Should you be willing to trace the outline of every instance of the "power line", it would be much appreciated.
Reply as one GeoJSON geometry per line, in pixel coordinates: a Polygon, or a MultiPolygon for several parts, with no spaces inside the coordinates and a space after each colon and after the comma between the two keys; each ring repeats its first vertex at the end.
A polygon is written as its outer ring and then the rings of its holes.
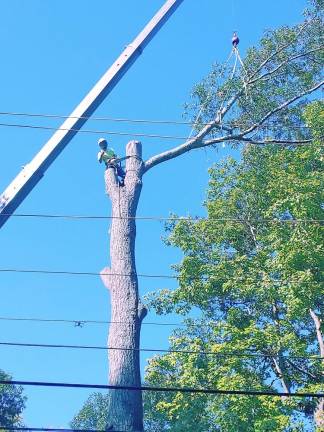
{"type": "MultiPolygon", "coordinates": [[[[178,140],[185,141],[192,140],[196,137],[189,138],[186,136],[162,135],[158,134],[138,133],[130,132],[110,131],[104,130],[80,129],[76,128],[65,128],[59,127],[59,128],[47,126],[20,124],[4,123],[0,123],[0,126],[5,127],[11,127],[29,129],[43,130],[66,131],[72,131],[82,133],[106,135],[112,135],[125,136],[153,138],[173,140],[178,140]]],[[[312,145],[314,141],[310,139],[309,141],[300,143],[297,145],[312,145]]],[[[269,145],[287,145],[287,143],[274,142],[270,141],[269,145]]],[[[248,144],[253,145],[260,145],[260,142],[256,143],[252,142],[254,141],[247,142],[248,144]]],[[[323,147],[320,143],[317,147],[323,147]]],[[[216,143],[212,145],[221,144],[220,142],[216,143]]],[[[231,135],[228,135],[227,138],[231,138],[231,135]]],[[[264,142],[263,145],[267,145],[267,142],[264,142]]],[[[235,140],[239,141],[238,136],[235,140]]],[[[294,142],[291,142],[291,145],[294,145],[294,142]]],[[[201,142],[204,143],[204,141],[201,142]]]]}
{"type": "Polygon", "coordinates": [[[111,220],[115,219],[124,220],[157,221],[163,221],[168,222],[177,221],[200,222],[198,221],[219,222],[231,222],[243,224],[246,223],[265,223],[292,224],[301,223],[320,224],[324,223],[324,219],[275,219],[277,218],[269,219],[253,219],[231,218],[232,217],[225,218],[189,217],[182,217],[184,216],[177,217],[139,216],[130,217],[122,216],[113,216],[91,215],[79,215],[57,214],[17,214],[1,213],[0,216],[8,216],[22,218],[68,219],[75,220],[111,220]]]}
{"type": "MultiPolygon", "coordinates": [[[[66,119],[70,118],[75,119],[81,119],[97,121],[117,122],[132,123],[160,124],[181,125],[188,125],[190,126],[194,123],[191,121],[167,120],[141,119],[121,118],[108,117],[104,116],[103,117],[89,116],[74,116],[51,114],[34,113],[18,112],[0,112],[0,115],[7,116],[11,116],[47,118],[66,119]]],[[[305,125],[293,125],[289,124],[281,123],[281,125],[276,124],[264,125],[260,127],[264,129],[269,127],[269,126],[273,127],[282,128],[283,124],[286,128],[297,129],[311,129],[305,125]]],[[[240,126],[246,126],[246,124],[235,123],[224,123],[223,126],[229,127],[236,128],[240,126]]],[[[210,123],[199,123],[205,126],[210,123]]]]}
{"type": "MultiPolygon", "coordinates": [[[[200,276],[163,275],[159,274],[129,273],[106,273],[104,272],[100,273],[96,272],[76,271],[61,271],[32,269],[0,268],[0,273],[15,273],[38,274],[63,275],[76,276],[102,276],[125,277],[133,277],[135,276],[144,278],[165,279],[171,279],[180,280],[185,278],[191,281],[208,281],[207,276],[204,275],[200,276]]],[[[270,281],[260,280],[253,283],[271,284],[280,283],[280,284],[287,283],[296,282],[292,279],[288,280],[268,280],[270,281]]],[[[235,280],[244,282],[247,279],[239,278],[235,280]]],[[[315,281],[301,281],[304,283],[315,283],[315,281]]],[[[250,285],[253,284],[249,280],[250,285]]]]}
{"type": "Polygon", "coordinates": [[[178,387],[168,387],[146,386],[125,386],[113,385],[91,384],[72,383],[54,382],[23,381],[14,380],[0,380],[0,384],[9,385],[35,386],[40,387],[51,387],[74,388],[90,388],[106,390],[118,390],[141,391],[171,392],[186,393],[210,394],[215,395],[260,396],[283,397],[317,398],[321,398],[324,397],[324,393],[302,392],[290,392],[292,393],[270,391],[242,390],[228,390],[216,389],[200,388],[178,387]]]}
{"type": "Polygon", "coordinates": [[[118,273],[104,273],[92,272],[70,271],[55,271],[47,270],[25,269],[0,269],[0,272],[19,273],[45,274],[63,275],[88,276],[99,276],[103,275],[103,276],[126,277],[132,277],[134,276],[146,278],[153,278],[174,279],[180,279],[180,276],[172,275],[159,275],[132,273],[128,274],[118,273]]]}
{"type": "MultiPolygon", "coordinates": [[[[0,317],[0,321],[14,321],[31,322],[54,323],[64,323],[73,324],[77,327],[82,327],[86,324],[129,324],[125,321],[116,321],[94,320],[83,320],[53,319],[27,318],[13,317],[0,317]]],[[[163,323],[155,322],[142,322],[141,325],[164,326],[176,326],[180,327],[186,325],[183,323],[169,323],[161,322],[163,323]]],[[[191,324],[191,326],[197,326],[201,327],[204,324],[191,324]]],[[[205,326],[209,326],[206,323],[205,326]]],[[[208,324],[211,325],[213,324],[208,324]]]]}
{"type": "Polygon", "coordinates": [[[94,134],[107,135],[113,135],[126,136],[141,137],[154,138],[174,140],[187,140],[187,137],[179,136],[168,135],[150,134],[144,133],[122,132],[118,131],[96,130],[85,129],[71,128],[63,128],[59,127],[59,128],[48,126],[22,124],[0,123],[0,126],[5,127],[10,127],[30,129],[46,130],[63,131],[72,131],[82,133],[94,134]]]}
{"type": "MultiPolygon", "coordinates": [[[[44,432],[107,432],[107,430],[91,429],[80,429],[58,428],[54,428],[32,427],[22,427],[12,426],[0,425],[0,430],[18,431],[22,431],[29,432],[27,431],[44,432]]],[[[114,430],[114,432],[128,432],[126,431],[120,431],[114,430]]]]}
{"type": "MultiPolygon", "coordinates": [[[[218,352],[208,351],[186,350],[163,349],[147,348],[134,348],[116,347],[77,345],[48,344],[25,343],[11,342],[0,342],[0,346],[12,346],[16,347],[39,348],[69,349],[103,350],[108,351],[124,351],[128,352],[132,351],[141,352],[155,352],[171,354],[185,354],[189,355],[193,354],[202,355],[208,355],[218,357],[245,358],[275,358],[276,355],[258,353],[230,352],[218,352]]],[[[282,357],[288,359],[324,360],[324,357],[318,356],[287,356],[283,355],[282,357]]]]}

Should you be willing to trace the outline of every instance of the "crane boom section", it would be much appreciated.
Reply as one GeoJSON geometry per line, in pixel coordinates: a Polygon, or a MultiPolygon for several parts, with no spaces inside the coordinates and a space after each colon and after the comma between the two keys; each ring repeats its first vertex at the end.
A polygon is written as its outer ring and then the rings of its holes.
{"type": "Polygon", "coordinates": [[[47,169],[63,150],[73,137],[98,107],[140,55],[145,47],[182,2],[184,0],[167,0],[161,8],[134,40],[133,42],[126,47],[122,53],[71,114],[63,123],[36,155],[31,162],[27,164],[0,196],[0,228],[5,222],[21,203],[42,177],[47,169]]]}

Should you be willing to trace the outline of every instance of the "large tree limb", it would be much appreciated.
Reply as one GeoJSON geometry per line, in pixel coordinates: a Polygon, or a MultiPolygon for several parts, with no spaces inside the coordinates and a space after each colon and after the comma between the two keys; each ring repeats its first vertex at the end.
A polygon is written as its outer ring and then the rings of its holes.
{"type": "MultiPolygon", "coordinates": [[[[267,112],[261,120],[239,134],[233,135],[232,134],[203,141],[204,139],[212,130],[216,128],[220,129],[224,117],[230,110],[244,92],[243,87],[233,96],[223,108],[216,113],[214,120],[206,124],[196,136],[187,140],[183,143],[177,146],[149,158],[143,165],[143,174],[147,171],[158,164],[174,158],[194,149],[209,146],[226,141],[246,141],[251,143],[260,145],[265,143],[265,141],[254,140],[245,136],[256,130],[271,117],[303,97],[315,91],[323,85],[323,81],[302,92],[273,109],[267,112]]],[[[266,73],[256,78],[255,77],[264,67],[267,63],[291,44],[291,42],[280,47],[266,59],[260,65],[247,80],[249,84],[253,83],[263,78],[276,71],[285,64],[286,61],[291,61],[311,53],[320,49],[320,48],[313,49],[306,53],[299,54],[292,57],[279,65],[272,71],[266,73]]],[[[267,140],[267,143],[275,143],[283,145],[298,145],[310,143],[312,140],[301,140],[297,141],[283,140],[277,140],[267,140]]],[[[307,21],[298,33],[299,35],[309,23],[307,21]]],[[[231,128],[228,132],[232,132],[231,128]]]]}

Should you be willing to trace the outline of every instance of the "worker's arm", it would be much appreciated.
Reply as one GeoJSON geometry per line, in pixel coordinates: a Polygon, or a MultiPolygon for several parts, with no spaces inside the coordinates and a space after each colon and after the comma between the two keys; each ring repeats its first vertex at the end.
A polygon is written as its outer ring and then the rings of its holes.
{"type": "Polygon", "coordinates": [[[97,159],[98,157],[98,162],[101,163],[102,162],[102,158],[104,153],[104,151],[100,151],[99,153],[98,151],[97,159]]]}

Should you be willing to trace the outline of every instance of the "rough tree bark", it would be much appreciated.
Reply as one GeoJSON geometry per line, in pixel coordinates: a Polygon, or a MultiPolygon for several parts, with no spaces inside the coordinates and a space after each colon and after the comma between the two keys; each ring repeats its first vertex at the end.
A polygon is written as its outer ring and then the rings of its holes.
{"type": "MultiPolygon", "coordinates": [[[[111,201],[112,207],[112,216],[110,236],[110,252],[111,268],[105,267],[101,273],[104,284],[110,291],[111,301],[111,322],[108,339],[108,348],[121,348],[125,350],[108,350],[109,364],[109,384],[112,385],[137,387],[141,385],[139,353],[141,323],[147,312],[145,307],[141,303],[139,298],[135,259],[135,246],[136,228],[135,219],[138,201],[141,193],[143,164],[141,157],[141,143],[136,141],[130,141],[126,148],[126,155],[130,158],[126,159],[126,170],[125,187],[120,187],[113,169],[106,169],[105,174],[106,191],[111,201]]],[[[109,394],[109,408],[107,426],[107,430],[143,431],[143,419],[142,396],[141,391],[127,390],[111,390],[109,394]]]]}

